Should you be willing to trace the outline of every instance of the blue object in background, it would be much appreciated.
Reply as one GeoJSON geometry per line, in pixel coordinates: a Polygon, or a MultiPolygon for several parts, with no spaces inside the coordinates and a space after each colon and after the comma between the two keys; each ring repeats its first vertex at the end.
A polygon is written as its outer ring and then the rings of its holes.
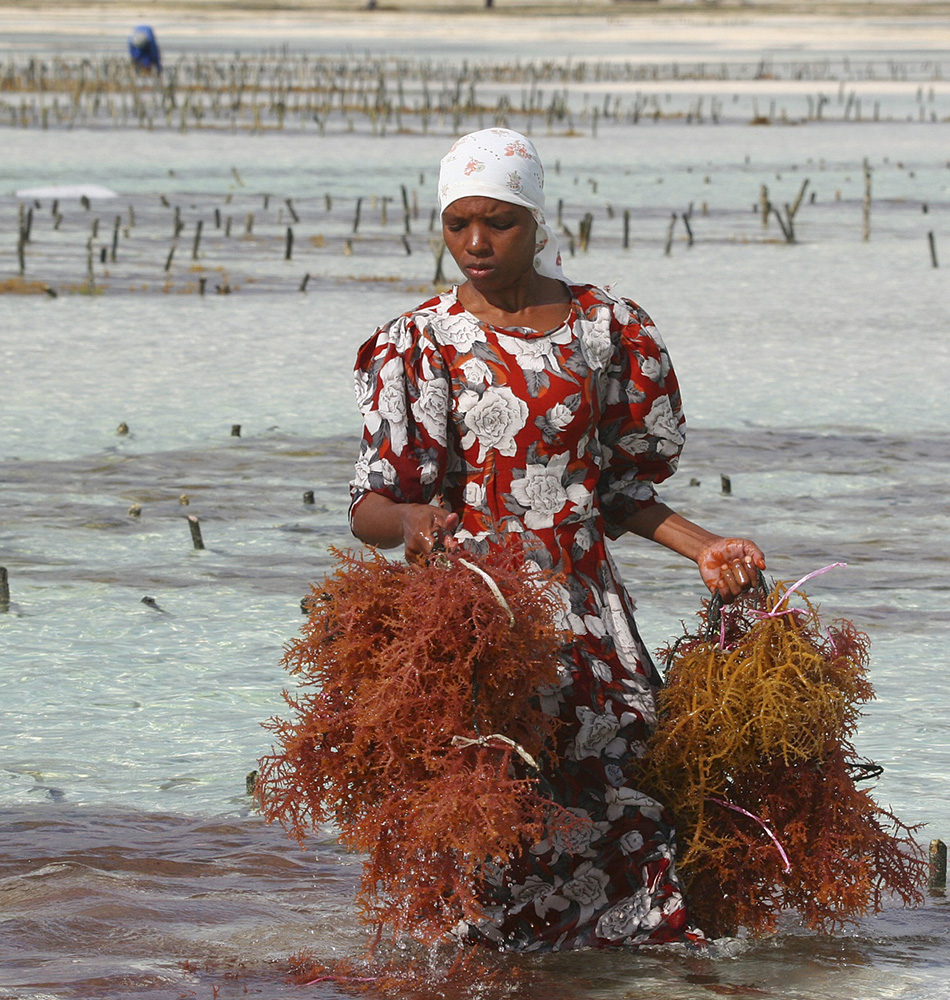
{"type": "Polygon", "coordinates": [[[161,73],[161,63],[159,47],[151,27],[144,25],[135,28],[129,38],[128,43],[130,55],[135,66],[142,71],[161,73]]]}

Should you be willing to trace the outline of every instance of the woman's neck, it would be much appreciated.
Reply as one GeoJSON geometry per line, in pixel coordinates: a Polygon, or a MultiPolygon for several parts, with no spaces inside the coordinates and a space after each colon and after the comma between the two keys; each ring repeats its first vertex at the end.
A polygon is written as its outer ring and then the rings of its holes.
{"type": "Polygon", "coordinates": [[[571,296],[567,287],[560,281],[535,273],[530,283],[484,293],[468,281],[457,289],[457,298],[463,307],[479,319],[494,326],[532,329],[542,332],[560,326],[568,316],[571,296]]]}

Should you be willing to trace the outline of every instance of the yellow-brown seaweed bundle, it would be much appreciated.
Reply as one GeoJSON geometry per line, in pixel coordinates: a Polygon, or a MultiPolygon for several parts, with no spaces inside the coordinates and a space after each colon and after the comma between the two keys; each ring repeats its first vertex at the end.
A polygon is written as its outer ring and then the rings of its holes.
{"type": "Polygon", "coordinates": [[[823,632],[817,608],[798,590],[801,607],[790,607],[791,589],[778,582],[760,611],[751,607],[749,598],[723,611],[717,634],[710,635],[707,605],[699,634],[685,637],[672,649],[666,687],[660,694],[660,720],[642,764],[641,785],[669,806],[682,844],[678,865],[698,923],[716,934],[742,926],[755,933],[773,930],[780,911],[797,910],[805,926],[826,932],[880,908],[885,894],[892,891],[907,904],[919,903],[925,864],[910,829],[874,802],[869,792],[856,786],[862,767],[852,743],[863,704],[874,696],[867,674],[869,639],[848,621],[836,621],[823,632]]]}
{"type": "Polygon", "coordinates": [[[365,919],[379,928],[433,942],[459,922],[482,916],[477,887],[486,860],[505,863],[526,837],[539,836],[546,803],[539,794],[533,762],[550,752],[553,721],[536,706],[538,685],[555,681],[559,636],[554,625],[554,599],[549,582],[526,572],[520,553],[502,549],[483,559],[441,556],[425,568],[336,552],[337,569],[311,590],[309,617],[300,636],[286,648],[284,663],[301,687],[283,695],[293,715],[266,723],[278,746],[261,761],[257,792],[265,818],[279,820],[301,840],[312,825],[333,821],[345,846],[367,854],[358,899],[365,919]]]}

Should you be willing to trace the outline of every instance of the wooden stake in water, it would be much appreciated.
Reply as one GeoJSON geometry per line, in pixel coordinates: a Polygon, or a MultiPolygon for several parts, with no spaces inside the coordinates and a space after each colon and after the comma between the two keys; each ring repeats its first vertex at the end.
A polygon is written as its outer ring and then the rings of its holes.
{"type": "Polygon", "coordinates": [[[588,250],[593,220],[593,214],[586,212],[579,226],[579,241],[581,250],[585,252],[588,250]]]}
{"type": "Polygon", "coordinates": [[[199,519],[194,515],[187,515],[193,546],[197,551],[205,548],[202,537],[199,519]]]}
{"type": "Polygon", "coordinates": [[[5,567],[0,567],[0,610],[6,610],[10,601],[10,592],[9,587],[8,572],[5,567]]]}
{"type": "Polygon", "coordinates": [[[444,255],[446,251],[446,246],[444,242],[440,241],[436,244],[436,267],[433,282],[436,286],[445,283],[445,277],[443,271],[443,265],[444,255]]]}
{"type": "Polygon", "coordinates": [[[767,186],[763,184],[760,188],[760,206],[761,222],[763,227],[767,227],[769,217],[772,207],[768,194],[768,190],[767,186]]]}
{"type": "Polygon", "coordinates": [[[870,217],[871,195],[871,170],[868,159],[866,157],[863,163],[865,186],[863,205],[863,241],[868,241],[870,236],[870,217]]]}
{"type": "Polygon", "coordinates": [[[934,268],[938,268],[938,262],[935,244],[935,239],[933,231],[928,231],[928,239],[932,264],[934,268]]]}
{"type": "Polygon", "coordinates": [[[674,229],[677,217],[677,213],[672,213],[667,234],[667,238],[665,248],[665,255],[670,255],[672,246],[674,229]]]}
{"type": "Polygon", "coordinates": [[[939,839],[933,839],[930,844],[930,871],[929,884],[930,888],[945,888],[947,872],[947,845],[939,839]]]}

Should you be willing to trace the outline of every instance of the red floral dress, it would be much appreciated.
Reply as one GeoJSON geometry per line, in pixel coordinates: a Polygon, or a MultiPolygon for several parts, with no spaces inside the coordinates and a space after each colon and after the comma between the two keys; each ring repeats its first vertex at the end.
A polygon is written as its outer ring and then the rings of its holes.
{"type": "Polygon", "coordinates": [[[545,776],[554,795],[579,821],[528,847],[512,865],[487,873],[486,920],[466,929],[469,935],[505,950],[529,951],[666,942],[686,937],[688,919],[673,867],[674,833],[661,805],[627,784],[626,765],[640,754],[655,717],[655,689],[660,679],[634,624],[634,608],[605,545],[605,536],[618,537],[628,514],[655,502],[654,485],[673,473],[685,438],[677,382],[664,346],[649,318],[637,305],[594,286],[571,286],[570,317],[558,328],[544,332],[493,327],[464,310],[453,291],[433,298],[384,326],[360,348],[356,366],[356,389],[365,429],[351,489],[354,505],[370,490],[399,502],[438,503],[461,516],[458,538],[470,549],[484,551],[496,537],[518,533],[528,560],[564,574],[562,624],[574,638],[561,651],[559,682],[540,691],[543,710],[562,717],[558,770],[545,776]]]}

